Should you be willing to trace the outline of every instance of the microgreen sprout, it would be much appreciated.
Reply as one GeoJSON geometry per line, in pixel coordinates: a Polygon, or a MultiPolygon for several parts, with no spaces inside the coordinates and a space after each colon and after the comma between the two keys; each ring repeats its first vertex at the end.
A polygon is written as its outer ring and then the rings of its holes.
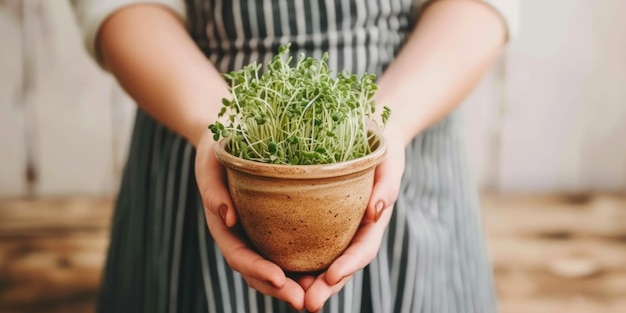
{"type": "MultiPolygon", "coordinates": [[[[229,138],[228,149],[231,154],[246,159],[265,163],[303,165],[335,163],[358,158],[370,153],[374,134],[368,131],[368,126],[376,109],[373,97],[377,89],[374,74],[366,74],[360,77],[345,71],[334,77],[327,64],[328,54],[324,53],[321,60],[301,55],[295,66],[291,67],[292,59],[289,55],[290,45],[282,45],[261,74],[262,65],[255,62],[237,71],[233,71],[224,75],[229,84],[232,99],[223,99],[219,117],[223,122],[216,122],[208,126],[216,141],[222,138],[229,138]]],[[[383,125],[387,123],[390,113],[389,107],[384,107],[381,117],[383,125]]]]}

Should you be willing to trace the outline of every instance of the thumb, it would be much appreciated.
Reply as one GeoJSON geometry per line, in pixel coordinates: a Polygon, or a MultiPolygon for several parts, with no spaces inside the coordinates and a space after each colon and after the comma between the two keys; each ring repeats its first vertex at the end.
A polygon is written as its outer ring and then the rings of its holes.
{"type": "Polygon", "coordinates": [[[397,188],[395,188],[396,183],[392,179],[388,173],[387,165],[383,162],[376,168],[374,184],[372,192],[365,215],[369,220],[374,222],[378,221],[384,210],[393,204],[397,198],[398,192],[397,188]]]}
{"type": "Polygon", "coordinates": [[[228,190],[226,186],[225,169],[221,168],[206,174],[208,182],[207,182],[205,190],[201,192],[205,209],[217,216],[219,216],[227,227],[231,227],[235,225],[237,219],[233,204],[228,190]]]}
{"type": "Polygon", "coordinates": [[[216,158],[213,148],[211,146],[206,154],[202,153],[197,155],[196,164],[196,179],[206,213],[219,217],[227,227],[231,227],[236,224],[237,218],[227,185],[227,181],[226,170],[216,158]]]}
{"type": "Polygon", "coordinates": [[[373,188],[365,215],[371,221],[377,222],[384,210],[392,206],[395,202],[398,196],[402,177],[404,169],[404,149],[401,143],[395,142],[389,142],[388,151],[387,155],[381,164],[376,167],[375,172],[373,188]]]}

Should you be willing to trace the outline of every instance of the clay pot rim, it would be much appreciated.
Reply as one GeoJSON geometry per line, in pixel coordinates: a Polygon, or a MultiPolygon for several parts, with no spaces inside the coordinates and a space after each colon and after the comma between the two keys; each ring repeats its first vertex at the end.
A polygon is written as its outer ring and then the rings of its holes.
{"type": "Polygon", "coordinates": [[[256,176],[272,178],[301,179],[313,179],[337,177],[348,175],[367,170],[380,164],[383,160],[387,151],[387,144],[380,132],[373,132],[378,140],[378,144],[375,150],[369,154],[359,158],[343,162],[326,164],[312,165],[293,165],[271,164],[247,160],[241,158],[233,155],[226,150],[227,138],[220,140],[215,146],[215,153],[218,160],[226,167],[232,170],[250,174],[256,176]]]}

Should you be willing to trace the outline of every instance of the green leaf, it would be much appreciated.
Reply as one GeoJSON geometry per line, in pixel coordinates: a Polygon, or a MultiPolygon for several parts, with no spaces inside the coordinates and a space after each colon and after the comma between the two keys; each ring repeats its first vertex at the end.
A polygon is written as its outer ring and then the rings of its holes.
{"type": "Polygon", "coordinates": [[[331,117],[333,121],[337,122],[338,121],[342,119],[344,115],[343,112],[339,111],[338,111],[334,113],[333,113],[331,117]]]}
{"type": "Polygon", "coordinates": [[[254,118],[258,125],[262,125],[265,124],[266,120],[262,115],[258,114],[254,116],[254,118]]]}
{"type": "Polygon", "coordinates": [[[278,53],[280,54],[284,54],[289,53],[289,49],[291,45],[290,43],[288,44],[286,44],[279,46],[278,53]]]}
{"type": "Polygon", "coordinates": [[[277,150],[277,146],[276,143],[272,142],[271,141],[268,145],[268,151],[272,154],[276,154],[277,150]]]}
{"type": "Polygon", "coordinates": [[[389,118],[391,113],[391,109],[389,107],[385,106],[383,107],[383,111],[381,115],[382,117],[382,121],[385,126],[389,118]]]}
{"type": "Polygon", "coordinates": [[[322,147],[318,147],[314,150],[320,154],[325,154],[327,152],[326,148],[322,147]]]}

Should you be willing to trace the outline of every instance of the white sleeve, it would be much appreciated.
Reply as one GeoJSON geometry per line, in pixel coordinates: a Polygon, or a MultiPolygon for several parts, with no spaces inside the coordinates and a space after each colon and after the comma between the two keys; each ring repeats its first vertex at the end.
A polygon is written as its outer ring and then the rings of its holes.
{"type": "MultiPolygon", "coordinates": [[[[519,17],[518,0],[482,0],[482,2],[486,3],[496,11],[502,18],[507,28],[508,39],[514,38],[519,30],[519,17]]],[[[435,0],[414,0],[414,4],[417,4],[418,13],[423,6],[430,3],[435,0]]]]}
{"type": "Polygon", "coordinates": [[[509,41],[516,36],[519,30],[519,5],[518,0],[482,0],[486,3],[490,4],[502,17],[507,26],[508,36],[509,41]]]}
{"type": "Polygon", "coordinates": [[[186,12],[184,0],[72,0],[72,4],[77,18],[78,24],[82,32],[84,42],[89,53],[102,67],[103,63],[96,46],[96,39],[103,22],[112,14],[125,6],[142,3],[152,3],[162,5],[170,9],[178,15],[184,20],[186,20],[186,12]]]}

